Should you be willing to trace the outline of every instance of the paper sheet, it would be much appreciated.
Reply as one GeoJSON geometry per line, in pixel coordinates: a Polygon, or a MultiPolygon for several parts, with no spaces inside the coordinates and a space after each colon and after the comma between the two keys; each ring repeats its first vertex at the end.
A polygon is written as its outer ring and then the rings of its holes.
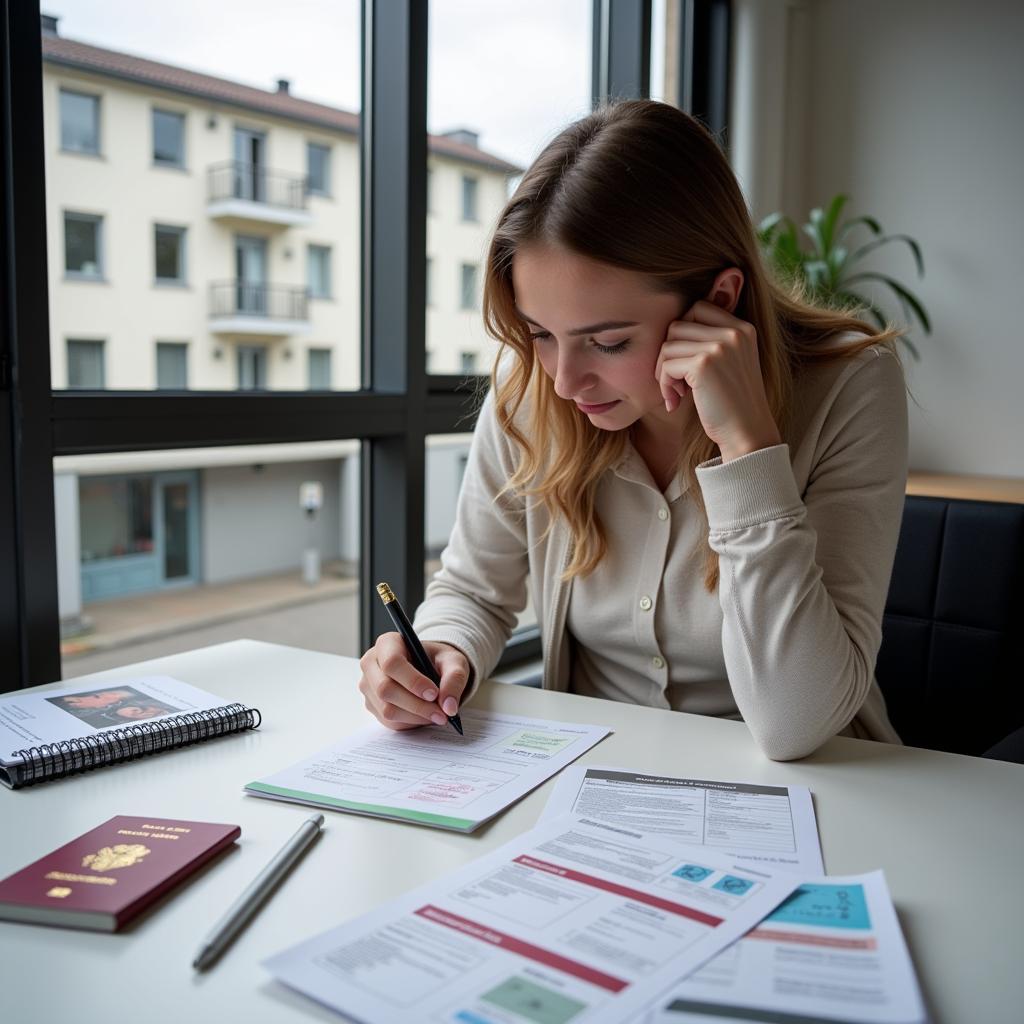
{"type": "Polygon", "coordinates": [[[140,721],[154,721],[171,716],[225,706],[231,702],[168,676],[146,676],[119,680],[102,684],[73,685],[39,693],[24,693],[0,698],[0,762],[13,765],[21,762],[15,751],[94,735],[106,729],[129,726],[140,721]]]}
{"type": "Polygon", "coordinates": [[[652,1008],[634,1020],[646,1024],[688,1024],[765,1021],[793,1024],[812,1021],[833,1021],[842,1024],[917,1024],[928,1019],[918,984],[882,871],[859,876],[806,879],[789,899],[752,932],[656,1000],[652,1008]]]}
{"type": "Polygon", "coordinates": [[[562,774],[546,806],[544,817],[568,813],[641,831],[668,836],[684,844],[719,850],[747,866],[817,875],[824,872],[811,795],[807,788],[724,782],[649,774],[616,768],[588,765],[572,767],[562,774]]]}
{"type": "Polygon", "coordinates": [[[651,998],[743,934],[787,897],[800,880],[789,874],[770,875],[733,866],[726,857],[703,850],[684,852],[666,836],[650,836],[564,817],[544,823],[497,850],[374,911],[271,958],[265,965],[280,981],[357,1020],[371,1024],[409,1020],[471,1024],[548,1024],[621,1022],[650,1004],[651,998]]]}
{"type": "Polygon", "coordinates": [[[469,832],[490,819],[592,747],[612,731],[602,727],[497,714],[468,708],[460,713],[465,735],[460,737],[450,726],[395,732],[375,724],[293,766],[244,787],[251,794],[469,832]]]}

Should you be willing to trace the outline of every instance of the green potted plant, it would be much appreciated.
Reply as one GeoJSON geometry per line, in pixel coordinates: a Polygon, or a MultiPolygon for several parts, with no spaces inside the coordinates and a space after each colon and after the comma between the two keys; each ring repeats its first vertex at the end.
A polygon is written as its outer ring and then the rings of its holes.
{"type": "MultiPolygon", "coordinates": [[[[841,194],[833,198],[827,209],[811,209],[808,222],[801,226],[803,235],[810,240],[810,248],[804,246],[796,225],[790,218],[779,212],[769,215],[758,226],[758,239],[767,263],[781,282],[801,284],[807,298],[814,303],[846,311],[861,310],[884,328],[891,322],[884,312],[859,289],[872,282],[886,286],[897,296],[908,327],[915,318],[927,335],[931,333],[930,319],[920,300],[904,285],[890,276],[857,266],[871,253],[892,242],[905,242],[912,252],[919,277],[923,277],[924,267],[920,247],[914,239],[904,234],[886,235],[878,221],[870,216],[859,216],[840,222],[840,214],[849,197],[841,194]],[[858,229],[866,229],[871,236],[854,248],[851,241],[858,229]]],[[[920,358],[918,350],[904,332],[899,338],[916,360],[920,358]]]]}

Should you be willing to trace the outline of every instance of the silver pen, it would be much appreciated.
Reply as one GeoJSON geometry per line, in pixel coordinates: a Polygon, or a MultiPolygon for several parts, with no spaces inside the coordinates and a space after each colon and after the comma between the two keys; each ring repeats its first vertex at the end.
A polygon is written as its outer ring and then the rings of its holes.
{"type": "Polygon", "coordinates": [[[321,813],[309,817],[285,845],[243,892],[205,939],[192,963],[196,970],[203,970],[218,957],[257,910],[278,882],[302,853],[319,834],[325,819],[321,813]]]}

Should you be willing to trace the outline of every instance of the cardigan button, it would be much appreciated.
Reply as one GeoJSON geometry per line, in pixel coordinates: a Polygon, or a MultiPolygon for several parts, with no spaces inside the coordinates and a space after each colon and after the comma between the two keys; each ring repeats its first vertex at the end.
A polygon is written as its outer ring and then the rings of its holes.
{"type": "Polygon", "coordinates": [[[640,608],[645,611],[650,610],[652,606],[652,601],[650,597],[646,595],[640,598],[639,604],[640,608]]]}
{"type": "Polygon", "coordinates": [[[666,521],[669,516],[668,510],[664,508],[659,508],[657,512],[658,519],[662,521],[666,521]]]}
{"type": "Polygon", "coordinates": [[[665,665],[664,659],[659,656],[654,656],[651,661],[652,666],[656,669],[663,669],[665,665]]]}

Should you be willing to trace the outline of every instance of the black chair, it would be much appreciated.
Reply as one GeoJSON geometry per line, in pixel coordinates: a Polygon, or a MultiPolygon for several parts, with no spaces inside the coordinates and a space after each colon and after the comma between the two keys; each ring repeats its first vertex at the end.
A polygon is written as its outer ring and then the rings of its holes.
{"type": "Polygon", "coordinates": [[[906,744],[959,753],[1024,761],[1024,505],[907,496],[883,624],[883,639],[875,670],[894,726],[906,744]]]}

